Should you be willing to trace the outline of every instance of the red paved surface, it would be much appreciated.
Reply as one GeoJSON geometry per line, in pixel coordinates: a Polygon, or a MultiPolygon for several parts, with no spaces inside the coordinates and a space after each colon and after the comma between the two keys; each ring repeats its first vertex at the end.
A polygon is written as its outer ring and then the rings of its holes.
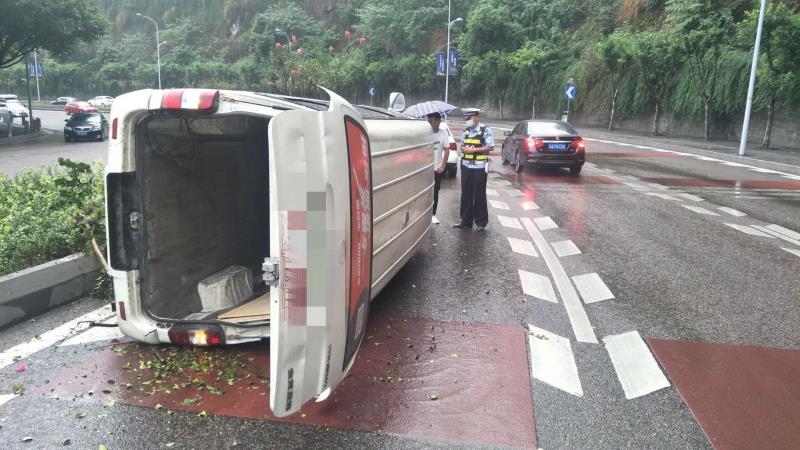
{"type": "Polygon", "coordinates": [[[170,410],[272,420],[366,431],[382,430],[389,433],[496,446],[536,447],[531,390],[524,335],[522,327],[451,323],[408,318],[372,316],[368,326],[367,335],[351,373],[325,402],[308,405],[299,413],[284,419],[277,419],[269,411],[268,361],[267,344],[209,350],[203,349],[190,350],[173,347],[138,345],[116,346],[67,371],[48,384],[37,389],[36,393],[49,396],[56,392],[63,399],[74,395],[105,402],[112,398],[127,404],[153,408],[158,404],[170,410]]]}
{"type": "Polygon", "coordinates": [[[750,189],[771,189],[800,190],[800,182],[787,180],[783,181],[757,180],[715,180],[688,178],[642,178],[643,181],[652,182],[668,186],[710,187],[724,187],[750,189]]]}
{"type": "Polygon", "coordinates": [[[714,447],[718,449],[800,449],[800,351],[758,347],[648,339],[650,347],[714,447]]]}

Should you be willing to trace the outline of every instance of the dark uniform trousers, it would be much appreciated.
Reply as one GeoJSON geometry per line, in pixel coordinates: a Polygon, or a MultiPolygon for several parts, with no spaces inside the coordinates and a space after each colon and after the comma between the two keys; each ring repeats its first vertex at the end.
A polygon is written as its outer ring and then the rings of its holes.
{"type": "Polygon", "coordinates": [[[487,174],[484,167],[474,168],[465,167],[462,163],[461,168],[461,194],[460,211],[461,223],[470,227],[474,223],[478,226],[485,227],[488,223],[488,213],[486,192],[487,174]]]}
{"type": "Polygon", "coordinates": [[[441,183],[444,173],[434,172],[434,191],[433,198],[432,215],[435,216],[437,211],[438,200],[441,183]]]}

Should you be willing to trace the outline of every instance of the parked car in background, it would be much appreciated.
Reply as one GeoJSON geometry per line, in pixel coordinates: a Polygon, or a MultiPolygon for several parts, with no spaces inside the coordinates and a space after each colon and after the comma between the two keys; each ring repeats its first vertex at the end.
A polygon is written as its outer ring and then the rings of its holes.
{"type": "Polygon", "coordinates": [[[457,149],[457,144],[455,139],[448,125],[444,121],[439,125],[448,133],[449,150],[450,150],[444,174],[447,177],[455,177],[457,173],[457,169],[459,157],[457,149]]]}
{"type": "Polygon", "coordinates": [[[75,101],[70,101],[65,104],[64,108],[67,114],[68,115],[81,112],[96,112],[99,110],[94,106],[85,101],[73,100],[75,101]]]}
{"type": "Polygon", "coordinates": [[[0,94],[0,116],[6,117],[10,111],[13,117],[29,117],[28,108],[19,101],[16,95],[10,94],[0,94]]]}
{"type": "Polygon", "coordinates": [[[58,97],[57,99],[50,102],[50,104],[55,105],[66,105],[68,102],[77,100],[76,98],[70,97],[58,97]]]}
{"type": "Polygon", "coordinates": [[[569,167],[571,175],[576,175],[580,173],[585,160],[586,143],[571,126],[566,122],[555,120],[529,120],[518,123],[510,132],[504,132],[506,138],[501,151],[503,164],[513,164],[516,172],[521,172],[525,165],[560,167],[569,167]]]}
{"type": "Polygon", "coordinates": [[[105,96],[97,96],[87,101],[89,104],[96,107],[110,107],[113,103],[115,97],[105,96]]]}
{"type": "Polygon", "coordinates": [[[93,113],[82,113],[76,113],[70,118],[65,120],[64,133],[64,138],[65,142],[70,142],[80,140],[94,140],[103,141],[108,137],[109,131],[109,125],[107,119],[103,114],[95,112],[93,113]]]}

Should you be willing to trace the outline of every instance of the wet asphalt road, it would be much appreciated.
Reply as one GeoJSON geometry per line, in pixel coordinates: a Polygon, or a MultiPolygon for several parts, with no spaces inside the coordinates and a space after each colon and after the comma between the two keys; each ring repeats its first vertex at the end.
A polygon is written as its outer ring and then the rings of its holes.
{"type": "MultiPolygon", "coordinates": [[[[487,198],[504,203],[508,210],[490,206],[490,226],[486,232],[453,230],[448,225],[458,220],[459,179],[443,181],[438,216],[443,225],[434,226],[425,247],[394,278],[372,305],[372,316],[389,315],[463,324],[534,326],[570,339],[584,395],[571,395],[535,379],[530,384],[539,448],[707,448],[712,447],[673,385],[629,401],[625,397],[601,338],[636,330],[642,337],[800,349],[800,258],[782,248],[800,248],[787,240],[749,235],[726,225],[778,225],[800,232],[800,190],[769,188],[791,180],[784,176],[695,158],[590,141],[588,162],[580,178],[571,177],[566,170],[526,170],[518,175],[495,156],[489,188],[498,193],[487,198]],[[543,258],[512,253],[507,238],[532,239],[526,230],[501,226],[497,214],[515,218],[551,218],[558,228],[540,230],[547,242],[572,241],[581,253],[558,258],[568,276],[597,273],[616,298],[583,305],[599,344],[577,342],[563,302],[551,303],[523,293],[518,269],[549,277],[550,271],[543,258]],[[706,186],[722,179],[743,186],[758,180],[760,188],[706,186]],[[737,218],[719,209],[729,207],[748,215],[737,218]],[[523,210],[521,201],[534,201],[539,209],[523,210]],[[703,208],[709,215],[686,207],[703,208]],[[677,180],[690,186],[674,186],[677,180]]],[[[27,371],[15,372],[15,364],[0,370],[0,394],[7,394],[20,382],[29,391],[0,407],[0,440],[5,448],[54,448],[69,438],[75,448],[163,448],[170,442],[177,448],[375,448],[423,448],[487,446],[482,443],[434,439],[427,436],[366,432],[220,416],[203,419],[182,411],[168,417],[152,409],[120,404],[110,407],[84,399],[54,399],[29,392],[50,382],[56,375],[107,348],[107,341],[68,347],[49,347],[25,359],[27,371]],[[87,412],[86,418],[76,419],[76,411],[87,412]],[[31,443],[20,442],[26,436],[34,437],[31,443]]],[[[99,306],[99,301],[86,299],[0,332],[0,352],[99,306]]],[[[35,151],[58,153],[56,144],[35,151]]],[[[529,358],[528,349],[520,347],[521,357],[529,358]]]]}

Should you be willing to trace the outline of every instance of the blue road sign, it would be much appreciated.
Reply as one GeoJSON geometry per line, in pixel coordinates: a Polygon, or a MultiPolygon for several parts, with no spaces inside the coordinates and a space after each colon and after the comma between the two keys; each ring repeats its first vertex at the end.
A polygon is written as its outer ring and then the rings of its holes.
{"type": "Polygon", "coordinates": [[[574,85],[567,85],[565,89],[565,98],[569,100],[574,99],[576,95],[576,89],[574,85]]]}
{"type": "Polygon", "coordinates": [[[370,96],[374,96],[375,94],[375,88],[374,86],[370,84],[368,87],[368,91],[370,96]]]}
{"type": "Polygon", "coordinates": [[[28,63],[28,68],[30,76],[37,77],[39,77],[43,76],[43,67],[41,63],[33,64],[35,63],[28,63]]]}
{"type": "Polygon", "coordinates": [[[443,52],[437,52],[436,57],[436,74],[439,75],[445,75],[446,71],[446,67],[445,65],[447,61],[446,60],[445,53],[443,52]]]}

